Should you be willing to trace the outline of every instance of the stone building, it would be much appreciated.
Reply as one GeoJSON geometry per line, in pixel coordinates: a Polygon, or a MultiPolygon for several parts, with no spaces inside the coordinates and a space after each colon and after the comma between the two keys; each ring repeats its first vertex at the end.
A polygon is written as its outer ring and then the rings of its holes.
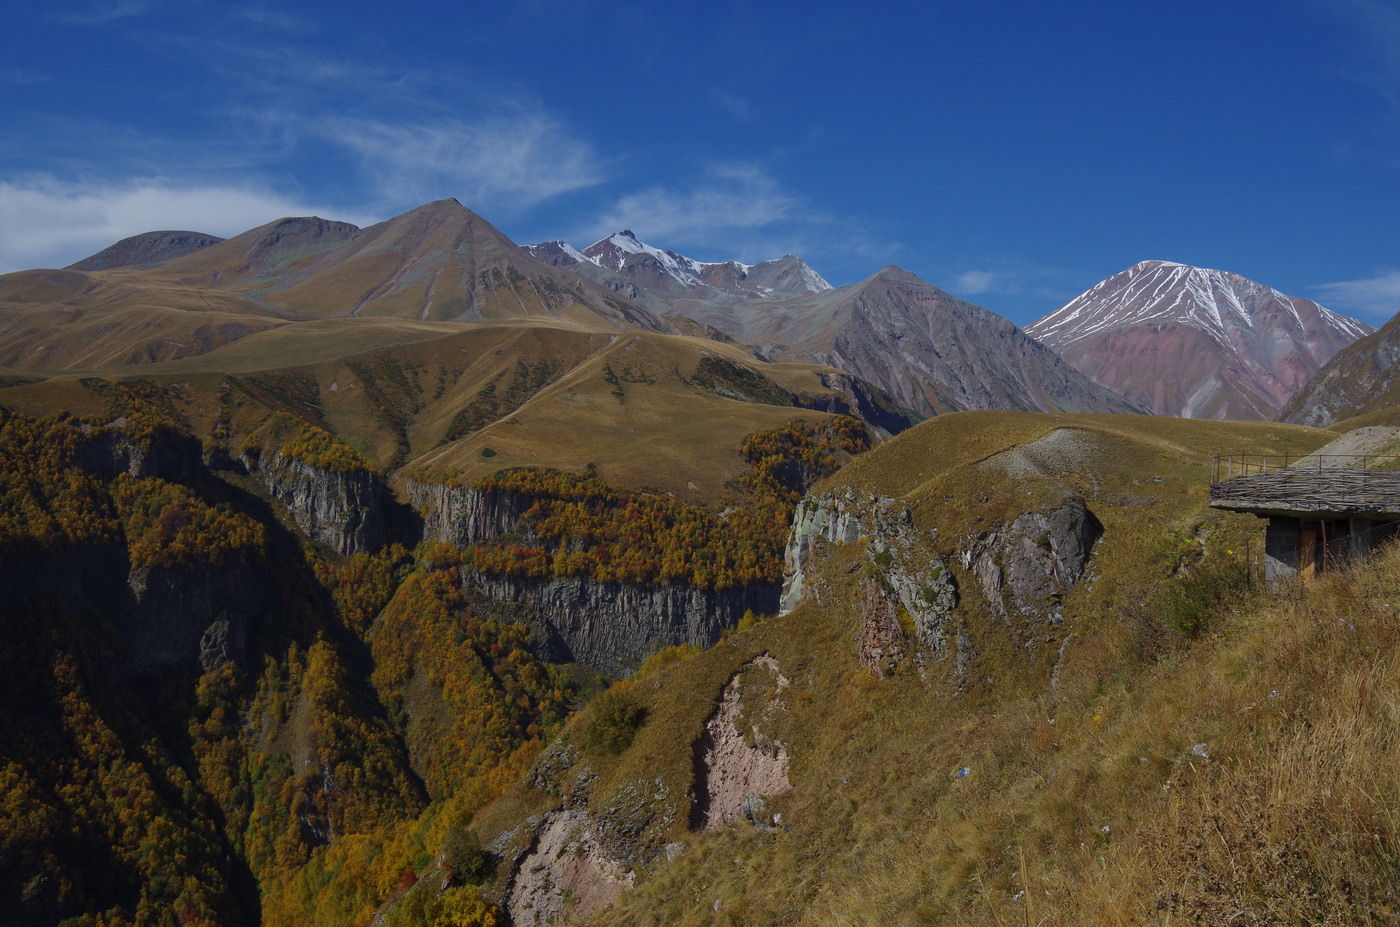
{"type": "Polygon", "coordinates": [[[1297,580],[1308,582],[1318,572],[1336,568],[1363,557],[1380,544],[1400,535],[1400,457],[1393,455],[1331,454],[1321,452],[1301,458],[1242,455],[1215,458],[1215,475],[1210,488],[1211,507],[1250,513],[1267,519],[1265,546],[1265,581],[1273,589],[1297,580]]]}

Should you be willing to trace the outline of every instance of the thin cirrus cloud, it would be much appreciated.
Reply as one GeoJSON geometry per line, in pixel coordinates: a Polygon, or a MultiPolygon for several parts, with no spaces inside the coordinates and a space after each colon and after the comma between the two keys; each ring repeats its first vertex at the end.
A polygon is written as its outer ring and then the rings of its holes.
{"type": "Polygon", "coordinates": [[[953,291],[970,295],[999,291],[1004,285],[1003,275],[996,272],[986,271],[968,271],[955,276],[951,285],[953,291]]]}
{"type": "Polygon", "coordinates": [[[567,192],[596,185],[605,178],[604,166],[588,144],[569,135],[559,122],[542,112],[528,112],[489,117],[474,122],[446,121],[404,125],[372,120],[331,120],[320,123],[315,132],[355,154],[383,201],[399,206],[412,205],[447,195],[457,195],[471,207],[517,213],[567,192]]]}
{"type": "Polygon", "coordinates": [[[6,218],[0,225],[0,273],[35,267],[63,267],[126,237],[148,231],[171,229],[190,230],[228,237],[284,216],[314,214],[365,225],[376,217],[347,215],[252,187],[183,185],[159,177],[111,183],[96,181],[63,181],[43,174],[0,183],[0,214],[6,218]]]}
{"type": "Polygon", "coordinates": [[[84,10],[68,13],[55,13],[51,15],[54,20],[72,25],[89,26],[98,25],[115,20],[144,16],[149,8],[149,4],[143,0],[116,0],[116,2],[94,5],[84,10]]]}
{"type": "Polygon", "coordinates": [[[1389,270],[1370,278],[1324,284],[1312,288],[1318,295],[1318,301],[1335,310],[1367,316],[1374,321],[1386,321],[1400,312],[1400,270],[1389,270]]]}
{"type": "Polygon", "coordinates": [[[597,238],[624,228],[636,230],[638,234],[658,241],[667,240],[709,243],[737,231],[753,230],[796,221],[811,221],[803,214],[803,205],[798,198],[785,192],[775,180],[759,168],[746,165],[731,165],[712,169],[706,183],[682,190],[658,186],[623,196],[581,235],[597,238]]]}
{"type": "Polygon", "coordinates": [[[1077,276],[1059,268],[1028,263],[1008,263],[1005,267],[988,270],[968,270],[951,277],[948,284],[950,292],[964,296],[1003,295],[1027,295],[1061,304],[1072,296],[1074,288],[1082,283],[1077,276]]]}

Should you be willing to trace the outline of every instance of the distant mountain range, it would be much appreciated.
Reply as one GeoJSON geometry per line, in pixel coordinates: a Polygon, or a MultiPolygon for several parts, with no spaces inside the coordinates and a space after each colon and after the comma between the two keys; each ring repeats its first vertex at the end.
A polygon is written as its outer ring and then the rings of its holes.
{"type": "Polygon", "coordinates": [[[25,271],[0,277],[1,367],[16,371],[82,371],[152,363],[208,354],[262,331],[311,320],[380,319],[427,323],[534,322],[602,332],[640,331],[701,337],[748,347],[756,363],[787,362],[835,368],[867,382],[918,418],[959,410],[1142,412],[1197,418],[1271,419],[1338,351],[1374,330],[1370,326],[1232,273],[1147,260],[1109,278],[1022,330],[994,312],[951,296],[908,272],[890,265],[857,284],[836,288],[795,254],[755,264],[701,261],[643,242],[630,230],[621,230],[580,250],[561,240],[518,246],[477,214],[448,198],[367,228],[310,217],[280,219],[227,240],[187,230],[135,235],[62,270],[25,271]]]}
{"type": "Polygon", "coordinates": [[[1235,274],[1161,261],[1144,261],[1101,282],[1062,307],[1029,325],[1025,330],[1093,380],[1158,414],[1197,418],[1271,420],[1335,353],[1373,330],[1371,326],[1323,308],[1311,300],[1294,298],[1235,274]]]}
{"type": "Polygon", "coordinates": [[[962,410],[1141,412],[1143,408],[1093,383],[998,314],[953,297],[899,267],[888,266],[862,282],[835,289],[796,255],[748,266],[737,262],[705,263],[640,242],[631,230],[622,230],[580,251],[559,240],[526,246],[526,253],[584,274],[673,318],[682,316],[749,346],[767,359],[826,364],[864,378],[922,417],[962,410]]]}

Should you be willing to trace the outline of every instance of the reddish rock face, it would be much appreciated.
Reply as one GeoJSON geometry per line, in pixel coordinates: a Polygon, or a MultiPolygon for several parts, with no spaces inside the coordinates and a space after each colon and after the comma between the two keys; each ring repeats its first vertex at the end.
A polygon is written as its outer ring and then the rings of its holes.
{"type": "Polygon", "coordinates": [[[1106,280],[1059,309],[1029,325],[1026,331],[1095,381],[1160,414],[1194,418],[1268,420],[1337,352],[1372,330],[1369,325],[1327,310],[1310,300],[1293,298],[1234,274],[1159,261],[1145,261],[1106,280]]]}

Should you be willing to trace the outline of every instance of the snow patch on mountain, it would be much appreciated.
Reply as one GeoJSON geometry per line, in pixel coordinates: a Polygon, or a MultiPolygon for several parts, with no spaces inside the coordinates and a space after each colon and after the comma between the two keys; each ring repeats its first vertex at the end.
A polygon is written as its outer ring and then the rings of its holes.
{"type": "Polygon", "coordinates": [[[1255,330],[1264,315],[1271,315],[1275,329],[1280,323],[1300,333],[1307,329],[1299,310],[1301,304],[1314,308],[1319,323],[1352,340],[1369,333],[1371,327],[1305,300],[1295,300],[1274,289],[1232,273],[1162,261],[1145,261],[1101,282],[1062,307],[1028,326],[1027,331],[1034,337],[1061,350],[1106,331],[1150,324],[1183,324],[1201,329],[1225,347],[1231,343],[1231,330],[1255,330]]]}
{"type": "Polygon", "coordinates": [[[533,256],[557,265],[561,255],[566,255],[574,262],[590,262],[600,267],[630,276],[638,267],[647,266],[648,262],[637,263],[636,256],[648,256],[663,273],[686,287],[714,289],[751,298],[774,299],[832,290],[833,286],[800,259],[792,255],[752,265],[736,261],[700,262],[675,252],[654,247],[639,240],[631,230],[624,229],[596,242],[580,252],[561,240],[523,246],[533,256]]]}

